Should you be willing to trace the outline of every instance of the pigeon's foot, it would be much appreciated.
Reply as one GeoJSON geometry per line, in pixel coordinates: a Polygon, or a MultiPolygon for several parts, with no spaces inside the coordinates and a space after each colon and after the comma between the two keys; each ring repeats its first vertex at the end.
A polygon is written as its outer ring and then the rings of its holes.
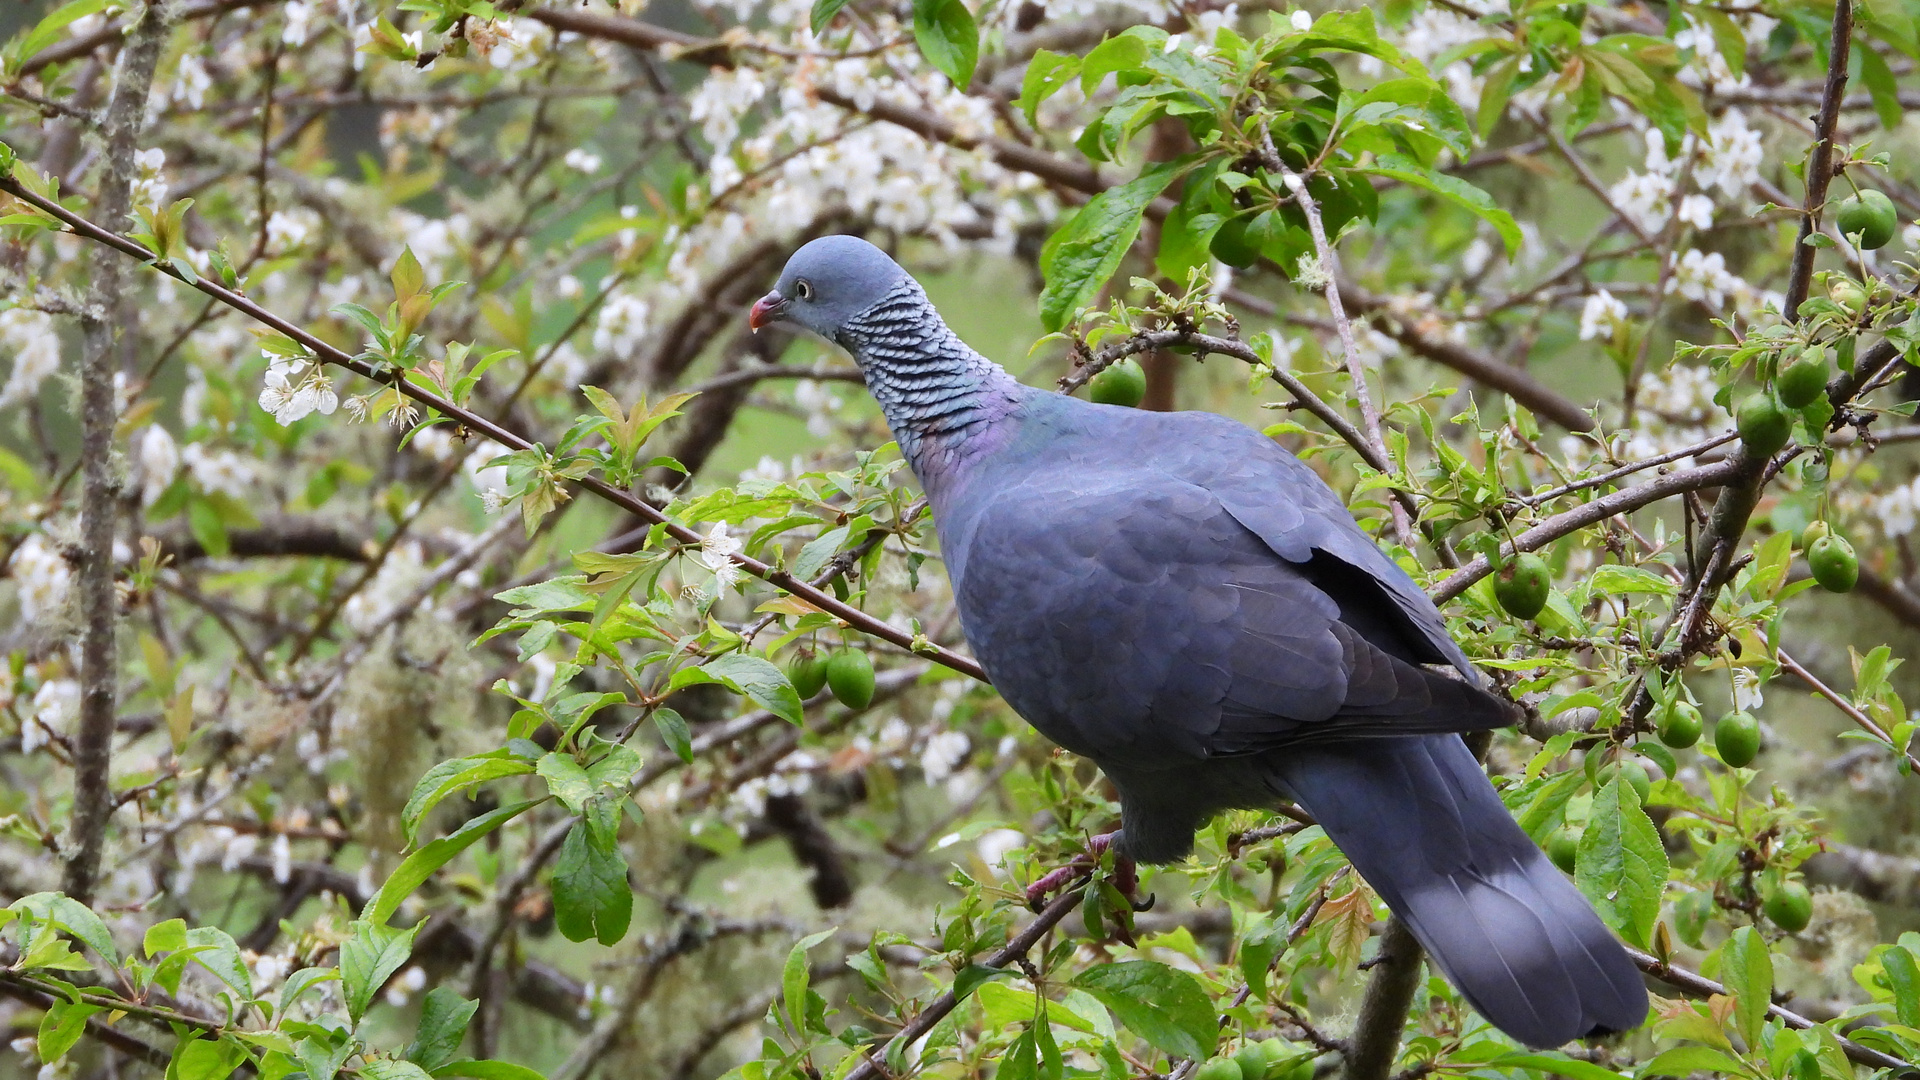
{"type": "MultiPolygon", "coordinates": [[[[1049,872],[1027,888],[1028,907],[1037,913],[1044,908],[1047,898],[1093,870],[1113,844],[1118,832],[1094,836],[1088,841],[1088,853],[1076,857],[1066,865],[1049,872]]],[[[1150,895],[1143,900],[1138,897],[1138,875],[1136,862],[1127,856],[1115,854],[1113,884],[1135,911],[1148,911],[1154,906],[1154,897],[1150,895]]]]}

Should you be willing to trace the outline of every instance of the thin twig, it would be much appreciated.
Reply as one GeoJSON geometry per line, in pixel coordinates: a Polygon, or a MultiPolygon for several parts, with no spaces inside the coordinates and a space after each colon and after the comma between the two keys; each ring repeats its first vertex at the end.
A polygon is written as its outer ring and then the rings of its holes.
{"type": "MultiPolygon", "coordinates": [[[[0,190],[65,223],[75,234],[122,252],[226,304],[296,342],[319,359],[394,388],[399,393],[512,450],[534,449],[534,444],[522,436],[405,379],[397,381],[245,297],[201,276],[189,281],[168,265],[156,265],[154,253],[127,237],[104,228],[54,202],[38,196],[11,179],[0,179],[0,190]]],[[[856,630],[921,655],[984,682],[988,681],[978,662],[902,630],[873,615],[803,583],[784,570],[740,553],[728,556],[742,570],[804,600],[856,630]]],[[[660,510],[634,494],[592,476],[578,482],[580,487],[642,520],[664,526],[666,535],[677,543],[691,547],[702,543],[703,537],[686,526],[668,519],[660,510]]]]}

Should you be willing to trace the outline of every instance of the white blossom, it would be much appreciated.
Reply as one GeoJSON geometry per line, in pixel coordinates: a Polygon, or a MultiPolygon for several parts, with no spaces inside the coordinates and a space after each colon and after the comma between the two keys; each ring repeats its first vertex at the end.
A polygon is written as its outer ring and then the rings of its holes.
{"type": "Polygon", "coordinates": [[[1582,340],[1602,339],[1611,340],[1625,323],[1629,313],[1627,305],[1603,288],[1587,298],[1583,307],[1579,335],[1582,340]]]}
{"type": "Polygon", "coordinates": [[[72,571],[67,561],[41,533],[32,533],[17,547],[7,565],[7,573],[17,584],[21,618],[25,623],[33,623],[57,614],[65,604],[72,578],[72,571]]]}
{"type": "Polygon", "coordinates": [[[151,505],[172,484],[181,462],[180,452],[171,434],[160,424],[152,424],[142,430],[133,440],[133,462],[141,488],[143,505],[151,505]]]}
{"type": "Polygon", "coordinates": [[[205,492],[224,494],[237,498],[244,498],[255,479],[255,466],[233,450],[211,449],[204,443],[196,442],[187,445],[181,452],[181,457],[195,483],[205,492]]]}
{"type": "Polygon", "coordinates": [[[963,731],[944,730],[929,737],[921,753],[920,764],[924,777],[928,784],[935,784],[952,775],[960,764],[964,762],[971,747],[970,739],[963,731]]]}
{"type": "Polygon", "coordinates": [[[583,147],[576,147],[566,153],[563,158],[563,164],[582,173],[590,175],[598,172],[602,165],[602,158],[597,154],[590,151],[583,147]]]}
{"type": "Polygon", "coordinates": [[[0,408],[33,400],[47,377],[59,369],[61,357],[60,342],[51,318],[47,313],[21,308],[12,308],[0,312],[0,355],[11,354],[12,368],[4,385],[0,387],[0,408]]]}
{"type": "Polygon", "coordinates": [[[744,545],[741,540],[730,535],[725,522],[714,522],[701,542],[701,550],[696,559],[713,574],[716,595],[724,596],[745,574],[732,557],[743,550],[744,545]]]}

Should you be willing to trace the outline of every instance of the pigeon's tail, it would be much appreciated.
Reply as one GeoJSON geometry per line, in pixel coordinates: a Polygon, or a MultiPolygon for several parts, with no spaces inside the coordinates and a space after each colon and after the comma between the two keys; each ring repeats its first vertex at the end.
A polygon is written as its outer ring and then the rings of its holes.
{"type": "Polygon", "coordinates": [[[1451,734],[1310,744],[1268,754],[1276,781],[1319,822],[1364,878],[1406,923],[1440,969],[1478,1010],[1503,1031],[1532,1047],[1552,1047],[1574,1038],[1630,1029],[1644,1023],[1649,1001],[1637,968],[1585,898],[1514,821],[1465,743],[1451,734]]]}

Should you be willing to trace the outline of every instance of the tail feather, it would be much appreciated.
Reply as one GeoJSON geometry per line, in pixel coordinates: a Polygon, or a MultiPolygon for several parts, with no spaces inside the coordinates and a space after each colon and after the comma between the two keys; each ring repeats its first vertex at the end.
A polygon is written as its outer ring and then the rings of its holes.
{"type": "Polygon", "coordinates": [[[1442,972],[1495,1025],[1528,1045],[1551,1048],[1574,1038],[1630,1029],[1643,1023],[1649,1005],[1644,985],[1630,958],[1589,904],[1514,821],[1473,756],[1456,735],[1309,744],[1267,755],[1277,782],[1322,825],[1368,883],[1406,923],[1442,972]]]}

